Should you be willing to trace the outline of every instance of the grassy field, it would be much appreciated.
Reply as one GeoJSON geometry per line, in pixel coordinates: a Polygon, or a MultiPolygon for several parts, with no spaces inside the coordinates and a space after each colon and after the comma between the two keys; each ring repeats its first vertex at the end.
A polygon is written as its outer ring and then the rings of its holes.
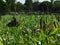
{"type": "Polygon", "coordinates": [[[6,16],[1,16],[0,23],[0,45],[60,45],[60,38],[59,40],[60,36],[59,34],[60,32],[60,21],[59,23],[60,17],[58,20],[59,15],[58,17],[54,15],[44,15],[46,16],[42,15],[30,15],[32,16],[24,15],[20,15],[22,16],[18,15],[18,17],[16,14],[15,17],[18,22],[19,22],[19,26],[15,27],[9,27],[6,25],[10,22],[11,22],[13,16],[11,15],[4,15],[6,16]]]}

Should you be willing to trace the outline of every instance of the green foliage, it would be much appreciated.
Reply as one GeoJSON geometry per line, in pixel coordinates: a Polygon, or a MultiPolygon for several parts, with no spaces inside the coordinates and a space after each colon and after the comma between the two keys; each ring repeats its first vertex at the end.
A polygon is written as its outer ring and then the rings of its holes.
{"type": "Polygon", "coordinates": [[[11,12],[18,12],[18,13],[15,13],[18,14],[19,13],[20,14],[19,12],[37,12],[39,14],[47,14],[56,13],[60,14],[60,1],[49,0],[52,2],[47,1],[41,2],[36,1],[38,2],[32,2],[32,0],[26,0],[25,3],[26,4],[21,4],[20,2],[16,2],[16,0],[4,0],[7,2],[5,2],[2,0],[0,0],[0,14],[8,14],[11,12]],[[2,12],[3,12],[4,13],[2,13],[2,12]]]}
{"type": "Polygon", "coordinates": [[[25,4],[24,4],[26,7],[27,12],[28,11],[32,11],[32,0],[26,0],[25,4]]]}
{"type": "Polygon", "coordinates": [[[6,3],[8,11],[15,11],[15,1],[17,0],[6,0],[6,3]]]}
{"type": "Polygon", "coordinates": [[[38,11],[39,7],[40,2],[39,4],[39,2],[34,2],[33,4],[32,2],[33,11],[38,11]],[[36,7],[36,8],[35,9],[35,7],[36,7]]]}
{"type": "Polygon", "coordinates": [[[2,0],[0,0],[0,14],[5,14],[7,10],[6,7],[6,3],[2,0]]]}
{"type": "Polygon", "coordinates": [[[19,2],[17,2],[16,7],[16,11],[18,12],[22,11],[20,12],[24,11],[24,8],[25,6],[19,2]]]}
{"type": "Polygon", "coordinates": [[[18,16],[15,16],[16,19],[17,19],[17,21],[19,21],[20,26],[17,26],[17,27],[9,27],[5,25],[8,24],[12,19],[13,16],[10,15],[1,16],[1,20],[0,20],[0,42],[1,44],[0,45],[2,45],[3,42],[3,45],[40,45],[40,42],[42,45],[60,45],[59,39],[60,40],[59,36],[57,34],[59,34],[60,32],[59,30],[60,30],[60,27],[58,27],[59,24],[60,24],[60,22],[58,22],[55,15],[46,15],[46,16],[42,15],[39,16],[39,15],[36,16],[36,15],[31,15],[31,16],[28,16],[28,15],[26,16],[26,15],[22,15],[20,16],[19,14],[18,16]],[[46,30],[44,30],[40,28],[41,25],[40,25],[40,19],[42,18],[45,22],[46,25],[48,25],[46,30]],[[57,27],[54,26],[52,26],[54,24],[53,22],[55,21],[57,25],[57,27]],[[57,23],[59,23],[58,25],[57,23]],[[50,24],[52,24],[50,25],[50,24]],[[8,19],[7,19],[8,18],[8,19]],[[49,27],[48,27],[49,26],[49,27]],[[52,27],[51,27],[52,26],[52,27]],[[59,32],[58,31],[59,31],[59,32]]]}

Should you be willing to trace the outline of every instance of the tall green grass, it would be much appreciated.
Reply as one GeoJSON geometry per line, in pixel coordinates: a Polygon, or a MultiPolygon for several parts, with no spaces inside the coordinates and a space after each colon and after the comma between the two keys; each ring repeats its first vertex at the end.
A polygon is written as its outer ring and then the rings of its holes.
{"type": "MultiPolygon", "coordinates": [[[[59,31],[60,29],[60,21],[59,23],[55,15],[44,15],[46,16],[42,15],[30,15],[32,16],[24,15],[20,15],[22,16],[18,15],[18,17],[16,14],[15,17],[19,23],[20,25],[17,27],[9,27],[5,24],[7,24],[11,21],[13,16],[11,15],[4,15],[6,16],[1,16],[0,25],[0,45],[56,45],[60,45],[60,44],[59,40],[60,41],[59,36],[56,35],[59,33],[60,33],[59,31]],[[44,30],[39,27],[41,27],[40,22],[41,17],[45,22],[47,26],[48,24],[50,26],[49,24],[53,25],[53,22],[56,22],[56,26],[58,27],[55,28],[51,27],[48,29],[44,30]],[[49,34],[48,35],[48,33],[49,33],[49,34]],[[40,43],[41,43],[42,44],[40,44],[40,43]]],[[[47,27],[47,28],[48,28],[49,27],[47,27]]]]}

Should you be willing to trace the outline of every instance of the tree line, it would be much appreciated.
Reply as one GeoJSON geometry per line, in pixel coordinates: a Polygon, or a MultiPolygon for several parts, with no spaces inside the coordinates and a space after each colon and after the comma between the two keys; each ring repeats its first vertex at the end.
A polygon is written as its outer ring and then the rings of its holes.
{"type": "Polygon", "coordinates": [[[60,1],[54,1],[54,2],[51,0],[51,2],[47,1],[41,2],[36,1],[38,2],[34,2],[31,0],[26,0],[24,4],[20,3],[21,2],[16,2],[16,0],[4,0],[6,1],[0,0],[0,14],[6,14],[10,12],[38,12],[46,14],[55,13],[60,13],[60,1]]]}

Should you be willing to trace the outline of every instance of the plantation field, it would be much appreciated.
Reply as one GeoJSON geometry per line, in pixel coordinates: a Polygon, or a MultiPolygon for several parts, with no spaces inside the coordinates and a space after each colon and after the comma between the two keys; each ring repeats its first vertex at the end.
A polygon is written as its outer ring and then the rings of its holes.
{"type": "Polygon", "coordinates": [[[19,26],[13,27],[9,27],[6,25],[10,22],[11,22],[13,16],[11,15],[4,15],[6,16],[1,16],[0,23],[0,45],[60,45],[60,19],[58,15],[28,15],[30,16],[26,15],[17,15],[19,16],[16,15],[14,16],[19,24],[19,26]]]}

